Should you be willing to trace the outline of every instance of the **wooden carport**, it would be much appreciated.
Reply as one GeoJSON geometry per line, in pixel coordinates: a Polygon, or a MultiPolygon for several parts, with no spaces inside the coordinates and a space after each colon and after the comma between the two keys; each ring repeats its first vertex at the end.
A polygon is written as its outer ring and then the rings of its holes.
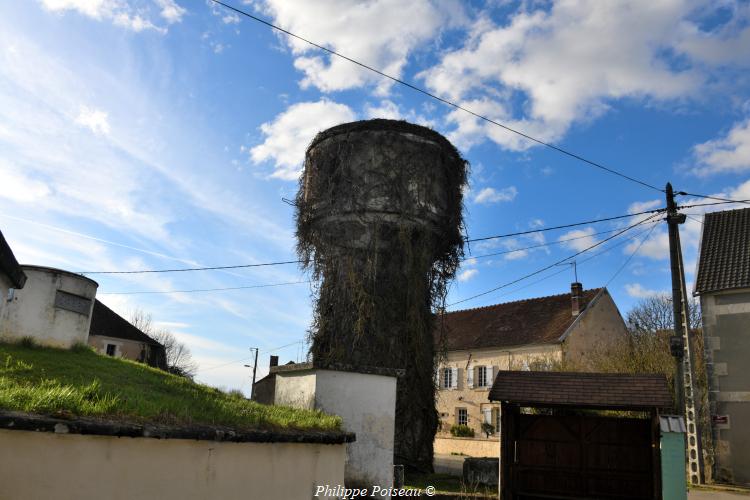
{"type": "Polygon", "coordinates": [[[661,375],[508,371],[498,373],[488,398],[501,403],[500,495],[503,500],[557,499],[661,499],[659,411],[672,407],[672,399],[665,377],[661,375]],[[602,413],[607,410],[620,410],[619,414],[612,412],[602,413]]]}

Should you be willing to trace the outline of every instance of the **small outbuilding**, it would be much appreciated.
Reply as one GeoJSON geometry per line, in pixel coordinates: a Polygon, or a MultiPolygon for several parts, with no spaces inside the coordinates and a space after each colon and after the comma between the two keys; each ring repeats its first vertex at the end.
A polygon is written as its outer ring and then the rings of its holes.
{"type": "Polygon", "coordinates": [[[500,371],[489,393],[489,400],[501,403],[500,474],[500,495],[503,500],[539,498],[578,499],[662,499],[659,413],[672,407],[673,403],[666,379],[663,375],[512,371],[500,371]]]}

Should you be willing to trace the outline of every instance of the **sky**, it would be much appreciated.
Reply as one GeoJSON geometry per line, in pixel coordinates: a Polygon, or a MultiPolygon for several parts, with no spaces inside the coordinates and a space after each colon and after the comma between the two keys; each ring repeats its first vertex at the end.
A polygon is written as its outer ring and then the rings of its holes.
{"type": "MultiPolygon", "coordinates": [[[[32,0],[0,3],[0,227],[21,263],[50,266],[77,272],[230,265],[295,260],[293,207],[283,201],[294,197],[306,147],[317,132],[339,123],[376,117],[402,119],[434,128],[455,144],[472,169],[464,200],[467,235],[472,239],[633,213],[664,206],[664,194],[585,164],[323,52],[207,0],[32,0]]],[[[331,0],[226,0],[234,6],[501,123],[660,188],[669,181],[683,192],[750,200],[750,3],[730,0],[575,1],[331,0]]],[[[98,298],[124,316],[139,308],[189,346],[199,366],[198,381],[249,392],[251,347],[259,348],[258,376],[266,374],[269,354],[281,355],[281,363],[305,357],[304,337],[311,318],[312,291],[305,274],[294,264],[246,269],[162,274],[90,275],[99,283],[98,298]],[[292,283],[278,286],[188,293],[174,291],[292,283]]],[[[568,292],[574,277],[570,266],[557,267],[474,299],[458,302],[517,279],[586,248],[641,220],[643,216],[470,244],[447,299],[450,310],[568,292]]],[[[586,288],[607,286],[624,316],[641,298],[670,289],[667,231],[662,223],[638,226],[576,258],[578,278],[586,288]]],[[[686,209],[690,217],[681,230],[687,280],[692,285],[704,211],[742,207],[720,205],[686,209]]],[[[681,204],[706,203],[704,199],[681,195],[681,204]]]]}

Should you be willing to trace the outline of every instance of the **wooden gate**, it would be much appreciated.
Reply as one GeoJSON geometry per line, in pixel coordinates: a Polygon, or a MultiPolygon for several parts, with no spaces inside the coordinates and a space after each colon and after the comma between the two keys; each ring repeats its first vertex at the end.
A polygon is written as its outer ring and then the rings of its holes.
{"type": "Polygon", "coordinates": [[[654,428],[651,419],[616,418],[585,416],[557,416],[520,414],[517,409],[504,415],[506,434],[503,440],[503,481],[505,497],[518,500],[555,498],[562,499],[660,499],[658,480],[658,450],[654,446],[654,428]]]}

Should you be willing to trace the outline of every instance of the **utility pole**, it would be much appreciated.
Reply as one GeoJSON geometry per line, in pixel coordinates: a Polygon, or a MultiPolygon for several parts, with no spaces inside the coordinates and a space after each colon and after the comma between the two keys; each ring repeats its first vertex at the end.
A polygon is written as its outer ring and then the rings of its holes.
{"type": "MultiPolygon", "coordinates": [[[[256,347],[251,347],[250,349],[251,351],[255,350],[255,358],[253,366],[252,364],[253,372],[252,376],[251,395],[251,401],[254,397],[254,387],[256,379],[256,374],[258,358],[258,353],[259,349],[256,347]]],[[[243,365],[248,368],[251,366],[247,365],[243,365]]]]}
{"type": "Polygon", "coordinates": [[[679,230],[679,225],[685,223],[686,215],[678,213],[671,183],[666,184],[667,219],[669,235],[670,259],[672,283],[672,298],[674,321],[674,334],[670,339],[671,354],[675,357],[677,372],[674,380],[676,412],[685,416],[687,431],[687,455],[689,479],[692,484],[702,484],[702,464],[693,388],[693,358],[690,340],[690,331],[688,303],[679,230]]]}

